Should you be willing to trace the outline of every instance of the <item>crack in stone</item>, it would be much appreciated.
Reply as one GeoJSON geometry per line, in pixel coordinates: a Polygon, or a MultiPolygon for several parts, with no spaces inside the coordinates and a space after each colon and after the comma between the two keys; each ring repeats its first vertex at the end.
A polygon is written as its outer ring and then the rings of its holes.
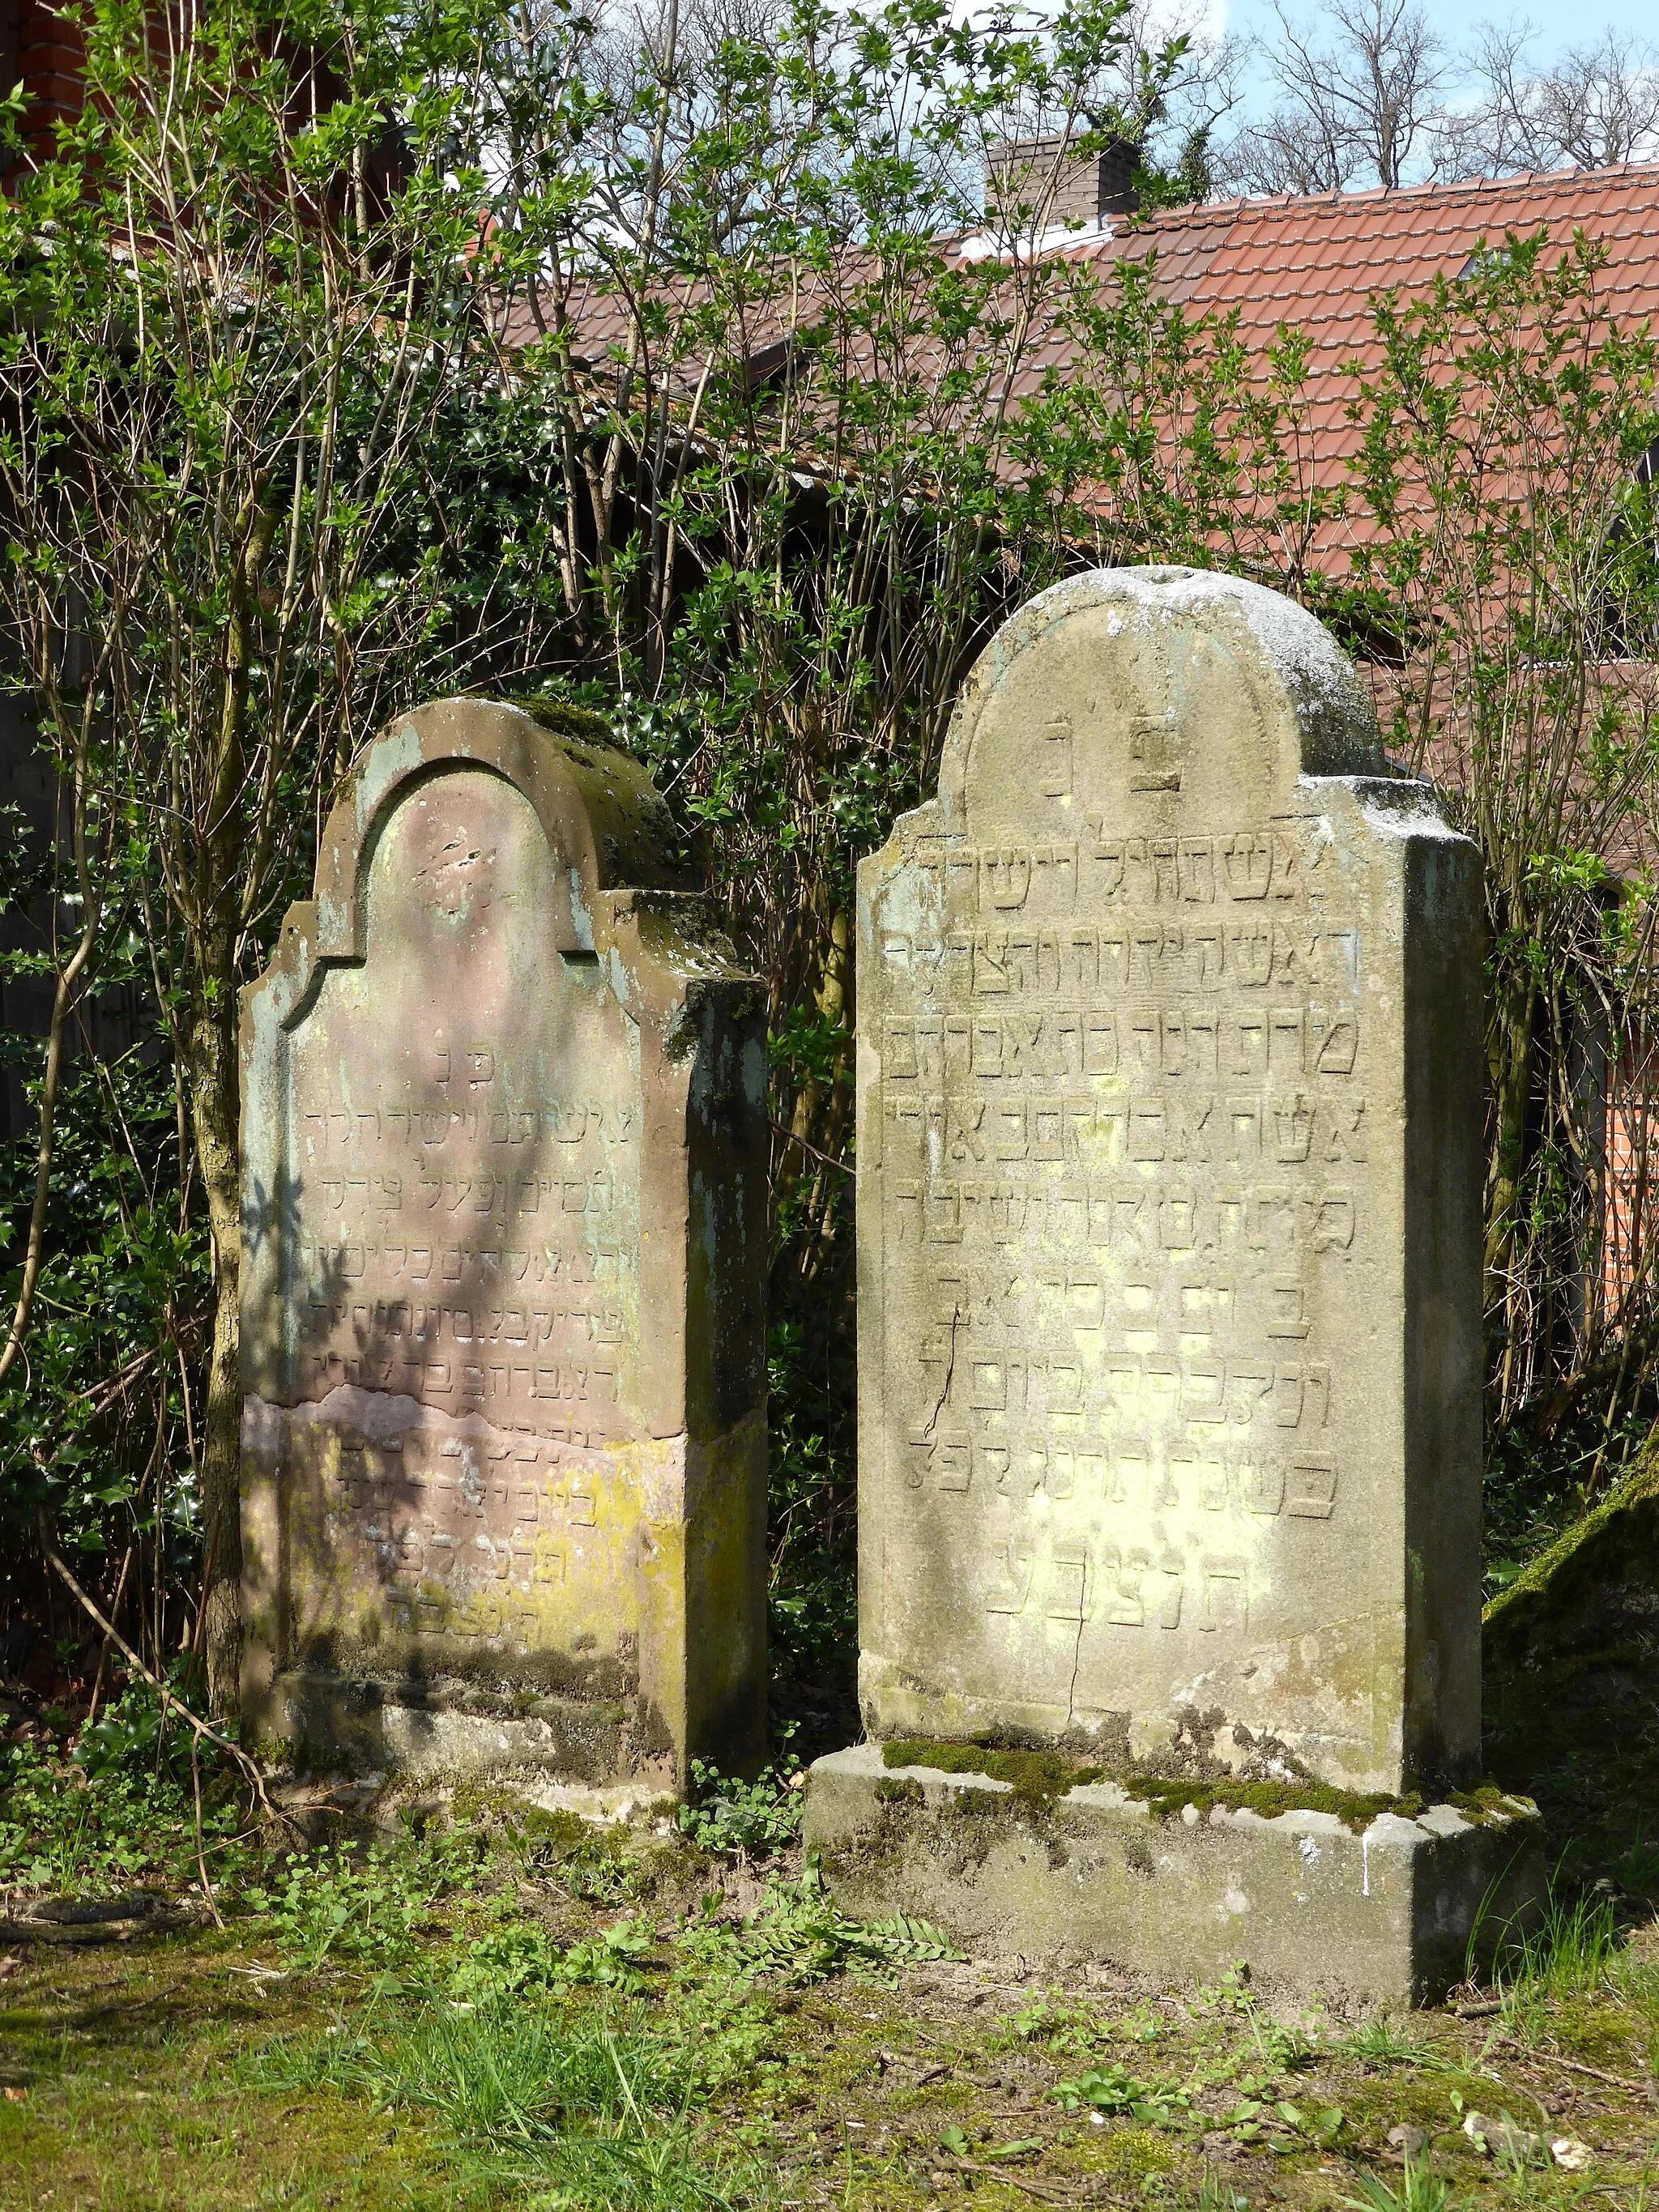
{"type": "Polygon", "coordinates": [[[951,1325],[951,1338],[946,1375],[935,1407],[923,1431],[924,1440],[932,1440],[939,1420],[944,1409],[953,1379],[957,1334],[960,1327],[967,1317],[958,1304],[954,1305],[951,1325]]]}
{"type": "Polygon", "coordinates": [[[1081,1638],[1085,1626],[1084,1594],[1080,1591],[1076,1642],[1074,1645],[1073,1663],[1068,1691],[1066,1727],[1068,1730],[1073,1722],[1076,1685],[1080,1665],[1081,1638]]]}

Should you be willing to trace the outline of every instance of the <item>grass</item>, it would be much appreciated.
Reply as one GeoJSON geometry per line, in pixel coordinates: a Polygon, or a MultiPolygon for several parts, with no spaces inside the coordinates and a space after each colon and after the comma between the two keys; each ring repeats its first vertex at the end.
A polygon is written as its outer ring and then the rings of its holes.
{"type": "Polygon", "coordinates": [[[1356,2194],[1343,2201],[1356,2212],[1447,2212],[1452,2193],[1446,2179],[1407,2160],[1397,2187],[1370,2170],[1358,2175],[1356,2194]]]}
{"type": "Polygon", "coordinates": [[[427,1990],[408,2013],[408,1991],[393,2002],[378,1991],[357,2021],[337,2021],[324,2036],[301,2045],[277,2045],[254,2058],[250,2076],[262,2087],[295,2090],[325,2088],[365,2101],[376,2113],[429,2116],[459,2179],[477,2184],[535,2186],[596,2212],[687,2212],[732,2204],[722,2175],[695,2149],[686,2116],[697,2079],[684,2046],[668,2045],[636,2015],[580,2012],[568,2017],[509,1999],[476,2007],[427,1990]]]}
{"type": "Polygon", "coordinates": [[[475,1910],[559,1915],[566,1944],[594,1941],[592,1907],[536,1877],[507,1847],[478,1842],[470,1888],[440,1894],[397,1970],[331,1954],[314,1969],[264,1915],[106,1952],[24,1954],[0,1984],[0,2075],[23,2095],[0,2105],[0,2207],[131,2212],[216,2212],[279,2206],[345,2212],[774,2212],[827,2205],[891,2212],[947,2203],[999,2212],[1042,2201],[1224,2211],[1360,2205],[1367,2212],[1514,2206],[1515,2179],[1462,2136],[1461,2111],[1508,2112],[1538,2128],[1537,2106],[1597,2147],[1588,2177],[1534,2171],[1525,2186],[1541,2212],[1566,2212],[1586,2183],[1636,2212],[1654,2124],[1639,2051],[1659,2027],[1659,2004],[1626,1945],[1589,1996],[1565,1991],[1565,1946],[1533,1954],[1539,2036],[1523,2047],[1504,2039],[1501,2020],[1281,2014],[1242,1981],[1182,1993],[1030,1980],[1006,1966],[922,1960],[877,1981],[834,1971],[793,1987],[702,1949],[703,1900],[735,1878],[732,1867],[687,1856],[649,1899],[656,1930],[641,1993],[582,1982],[476,2000],[454,1996],[453,1966],[476,1941],[475,1910]],[[1562,2068],[1555,2048],[1571,2008],[1589,2002],[1626,2037],[1626,2057],[1603,2069],[1638,2085],[1628,2093],[1562,2068]],[[1428,2138],[1409,2172],[1389,2160],[1388,2131],[1404,2118],[1428,2138]]]}
{"type": "MultiPolygon", "coordinates": [[[[1495,2014],[1391,2014],[1276,2005],[1237,1972],[1215,1988],[1168,1991],[1113,1975],[1054,1979],[1002,1960],[961,1960],[919,1923],[862,1926],[842,1917],[798,1852],[785,1769],[740,1796],[718,1782],[676,1832],[607,1835],[483,1791],[389,1836],[270,1856],[221,1808],[204,1841],[226,1923],[96,1950],[21,1947],[0,1966],[0,2212],[919,2212],[923,2205],[1026,2212],[1036,2203],[1148,2212],[1659,2212],[1653,2165],[1659,2055],[1659,1934],[1628,1894],[1565,1858],[1543,1922],[1503,1952],[1495,2014]],[[1593,2162],[1577,2174],[1485,2156],[1461,2129],[1469,2110],[1586,2140],[1593,2162]],[[1401,2123],[1421,2134],[1407,2166],[1389,2142],[1401,2123]]],[[[75,1777],[37,1748],[0,1793],[0,1855],[15,1890],[70,1881],[83,1892],[192,1884],[195,1851],[176,1799],[109,1776],[75,1777]]]]}

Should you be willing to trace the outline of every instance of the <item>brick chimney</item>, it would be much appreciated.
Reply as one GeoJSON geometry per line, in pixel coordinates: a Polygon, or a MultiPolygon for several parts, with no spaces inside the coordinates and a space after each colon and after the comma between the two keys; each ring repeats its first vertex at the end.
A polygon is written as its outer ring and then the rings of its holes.
{"type": "Polygon", "coordinates": [[[1139,203],[1132,181],[1140,150],[1125,140],[1115,137],[1097,154],[1083,155],[1073,152],[1065,134],[989,142],[985,154],[985,194],[987,221],[994,221],[1001,210],[1012,224],[1022,204],[1035,210],[1053,183],[1054,198],[1045,227],[1097,227],[1111,217],[1134,214],[1139,203]]]}

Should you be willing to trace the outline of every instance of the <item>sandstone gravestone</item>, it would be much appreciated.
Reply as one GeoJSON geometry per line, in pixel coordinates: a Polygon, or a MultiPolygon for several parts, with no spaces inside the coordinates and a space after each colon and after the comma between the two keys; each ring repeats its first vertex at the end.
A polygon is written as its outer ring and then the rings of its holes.
{"type": "Polygon", "coordinates": [[[763,1735],[765,1066],[762,993],[708,930],[672,860],[665,808],[639,767],[568,714],[561,735],[514,707],[451,699],[401,718],[375,740],[321,839],[313,902],[290,909],[271,968],[243,997],[245,1714],[256,1733],[375,1768],[537,1763],[590,1784],[680,1784],[692,1755],[732,1766],[760,1751],[763,1735]]]}
{"type": "MultiPolygon", "coordinates": [[[[1097,572],[1045,592],[1002,629],[968,680],[945,748],[938,791],[859,872],[860,1687],[870,1735],[1063,1746],[1114,1770],[1314,1778],[1350,1791],[1396,1793],[1468,1774],[1478,1759],[1480,1418],[1480,891],[1475,849],[1446,828],[1425,787],[1388,777],[1369,701],[1326,630],[1287,600],[1235,579],[1176,568],[1097,572]]],[[[834,1771],[814,1779],[818,1840],[829,1843],[834,1771]]]]}

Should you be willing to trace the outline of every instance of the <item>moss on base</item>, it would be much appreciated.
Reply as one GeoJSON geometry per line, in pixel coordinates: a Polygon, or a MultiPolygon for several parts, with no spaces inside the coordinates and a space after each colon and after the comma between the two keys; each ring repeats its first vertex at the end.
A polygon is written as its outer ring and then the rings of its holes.
{"type": "Polygon", "coordinates": [[[885,1767],[923,1766],[946,1772],[981,1774],[1007,1784],[1016,1797],[1030,1804],[1049,1807],[1073,1788],[1105,1778],[1105,1768],[1085,1766],[1052,1752],[1020,1749],[1001,1749],[978,1743],[922,1741],[895,1741],[882,1747],[885,1767]]]}
{"type": "MultiPolygon", "coordinates": [[[[898,1740],[882,1746],[883,1764],[889,1769],[920,1766],[954,1774],[978,1774],[1007,1784],[1017,1801],[1049,1809],[1073,1788],[1109,1779],[1167,1823],[1192,1806],[1201,1818],[1215,1808],[1250,1811],[1267,1820],[1293,1810],[1332,1814],[1358,1835],[1382,1813],[1411,1819],[1425,1811],[1427,1802],[1421,1794],[1356,1793],[1301,1776],[1287,1782],[1243,1779],[1197,1780],[1082,1765],[1054,1751],[1005,1748],[975,1742],[898,1740]]],[[[1484,1781],[1467,1792],[1449,1792],[1443,1800],[1479,1826],[1506,1814],[1513,1802],[1498,1785],[1484,1781]]],[[[884,1802],[906,1796],[903,1786],[883,1783],[876,1793],[884,1802]]]]}
{"type": "Polygon", "coordinates": [[[1593,1657],[1605,1665],[1620,1644],[1635,1641],[1647,1660],[1645,1641],[1659,1621],[1659,1447],[1649,1447],[1632,1470],[1602,1501],[1530,1565],[1485,1608],[1482,1654],[1487,1664],[1504,1663],[1528,1671],[1571,1655],[1593,1657]]]}
{"type": "Polygon", "coordinates": [[[1425,1802],[1419,1792],[1399,1796],[1383,1793],[1352,1793],[1304,1778],[1287,1783],[1261,1780],[1227,1780],[1199,1783],[1140,1774],[1115,1778],[1128,1794],[1146,1802],[1158,1818],[1166,1821],[1178,1815],[1190,1804],[1201,1816],[1218,1807],[1231,1810],[1249,1810],[1267,1820],[1291,1811],[1315,1811],[1335,1815],[1354,1833],[1362,1833],[1380,1814],[1389,1813],[1410,1819],[1425,1809],[1425,1802]]]}

